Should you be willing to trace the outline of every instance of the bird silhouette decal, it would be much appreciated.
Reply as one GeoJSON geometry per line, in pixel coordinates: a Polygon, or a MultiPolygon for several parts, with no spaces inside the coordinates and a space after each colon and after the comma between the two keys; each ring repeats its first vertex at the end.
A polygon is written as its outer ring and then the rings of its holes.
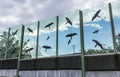
{"type": "Polygon", "coordinates": [[[50,36],[48,36],[46,40],[49,40],[50,38],[50,36]]]}
{"type": "Polygon", "coordinates": [[[68,44],[68,46],[71,42],[71,39],[69,39],[68,44]]]}
{"type": "Polygon", "coordinates": [[[71,33],[69,34],[68,34],[64,37],[70,37],[70,39],[69,39],[67,44],[69,45],[71,43],[73,36],[76,36],[78,34],[76,33],[71,33]]]}
{"type": "Polygon", "coordinates": [[[100,18],[99,14],[101,10],[100,8],[94,15],[92,18],[92,20],[93,22],[95,18],[98,17],[100,18]]]}
{"type": "Polygon", "coordinates": [[[34,33],[33,32],[33,30],[29,28],[27,28],[28,32],[34,33]]]}
{"type": "Polygon", "coordinates": [[[68,34],[64,37],[70,37],[72,40],[72,37],[77,35],[77,33],[72,33],[68,34]]]}
{"type": "Polygon", "coordinates": [[[16,31],[11,34],[14,36],[17,34],[18,30],[18,28],[16,31]]]}
{"type": "Polygon", "coordinates": [[[31,51],[32,50],[34,49],[32,48],[30,48],[25,51],[27,53],[31,51]]]}
{"type": "Polygon", "coordinates": [[[94,34],[99,32],[99,30],[96,30],[92,33],[94,34]]]}
{"type": "Polygon", "coordinates": [[[65,17],[66,21],[67,21],[66,24],[69,23],[71,26],[72,24],[71,20],[67,17],[65,17]]]}
{"type": "Polygon", "coordinates": [[[49,28],[50,30],[50,27],[55,23],[52,22],[48,24],[43,28],[49,28]]]}
{"type": "Polygon", "coordinates": [[[96,40],[93,39],[92,41],[96,43],[95,47],[98,46],[102,49],[104,49],[101,43],[96,40]]]}
{"type": "Polygon", "coordinates": [[[24,46],[31,40],[29,38],[27,41],[23,43],[23,47],[24,46]]]}
{"type": "Polygon", "coordinates": [[[44,46],[41,47],[45,49],[45,52],[47,52],[47,50],[52,48],[52,47],[44,45],[44,46]]]}
{"type": "MultiPolygon", "coordinates": [[[[51,29],[51,26],[55,23],[53,22],[52,22],[48,24],[43,28],[47,28],[51,29]]],[[[48,36],[46,40],[49,40],[50,38],[50,36],[48,36]]]]}

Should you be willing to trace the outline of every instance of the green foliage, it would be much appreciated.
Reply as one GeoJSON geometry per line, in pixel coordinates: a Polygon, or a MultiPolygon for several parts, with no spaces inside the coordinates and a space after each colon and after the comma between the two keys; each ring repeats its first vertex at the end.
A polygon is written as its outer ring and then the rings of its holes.
{"type": "MultiPolygon", "coordinates": [[[[8,34],[5,30],[2,35],[0,37],[0,57],[1,59],[6,57],[5,56],[7,57],[5,58],[17,58],[18,56],[19,51],[20,53],[20,41],[15,38],[12,34],[9,34],[9,38],[8,39],[8,34]],[[5,55],[5,54],[6,54],[6,55],[5,55]]],[[[31,57],[30,53],[25,52],[26,48],[24,48],[22,54],[22,58],[28,58],[29,57],[30,58],[31,57]]],[[[26,45],[27,45],[27,44],[26,43],[26,45]]]]}
{"type": "Polygon", "coordinates": [[[110,48],[108,48],[101,50],[99,50],[95,49],[97,50],[93,49],[88,49],[86,52],[87,56],[89,54],[98,54],[109,53],[113,53],[114,51],[114,50],[110,48]]]}
{"type": "Polygon", "coordinates": [[[105,53],[105,51],[101,50],[90,49],[85,53],[88,54],[98,54],[105,53]]]}
{"type": "Polygon", "coordinates": [[[118,47],[116,47],[118,52],[120,52],[120,32],[116,37],[117,44],[116,42],[117,46],[118,47]]]}

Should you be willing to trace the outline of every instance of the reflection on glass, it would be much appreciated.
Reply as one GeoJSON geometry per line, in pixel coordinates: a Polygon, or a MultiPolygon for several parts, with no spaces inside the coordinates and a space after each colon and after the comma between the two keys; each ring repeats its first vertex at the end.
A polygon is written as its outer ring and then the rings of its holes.
{"type": "Polygon", "coordinates": [[[17,58],[18,57],[18,53],[20,49],[20,44],[21,30],[21,26],[19,25],[20,26],[10,28],[8,32],[9,36],[8,39],[8,44],[6,54],[6,58],[17,58]]]}
{"type": "Polygon", "coordinates": [[[6,58],[6,54],[8,45],[8,29],[1,29],[0,32],[0,59],[2,59],[6,58]]]}
{"type": "Polygon", "coordinates": [[[34,23],[24,25],[25,29],[24,30],[24,38],[23,45],[22,58],[26,59],[35,58],[36,56],[36,47],[37,33],[37,28],[38,22],[34,22],[34,23]]]}
{"type": "Polygon", "coordinates": [[[109,14],[109,10],[107,4],[106,6],[102,6],[94,8],[93,8],[86,10],[83,11],[83,15],[84,19],[83,17],[84,25],[84,33],[85,39],[84,37],[85,45],[86,54],[96,54],[105,53],[109,53],[114,52],[113,49],[112,36],[110,23],[109,14]]]}
{"type": "Polygon", "coordinates": [[[59,48],[58,46],[59,50],[58,48],[59,55],[71,54],[80,53],[80,36],[79,21],[79,11],[74,11],[76,12],[72,12],[68,14],[66,14],[59,16],[59,46],[58,44],[59,48]]]}
{"type": "Polygon", "coordinates": [[[44,57],[55,56],[56,54],[56,17],[52,17],[54,18],[48,18],[50,19],[40,21],[40,25],[39,36],[39,48],[38,46],[39,50],[38,53],[38,57],[44,57]]]}
{"type": "Polygon", "coordinates": [[[117,51],[120,52],[120,16],[119,12],[120,14],[120,9],[119,8],[120,2],[119,1],[112,3],[112,5],[113,17],[115,29],[116,41],[117,47],[117,51]]]}

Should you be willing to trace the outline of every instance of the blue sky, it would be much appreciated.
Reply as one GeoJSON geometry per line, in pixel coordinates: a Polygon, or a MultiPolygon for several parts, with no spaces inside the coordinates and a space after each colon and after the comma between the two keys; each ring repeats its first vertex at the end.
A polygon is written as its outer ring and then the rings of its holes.
{"type": "MultiPolygon", "coordinates": [[[[84,17],[84,23],[85,21],[84,26],[85,26],[84,28],[85,32],[84,30],[85,34],[85,48],[88,49],[93,49],[93,48],[96,49],[100,49],[99,46],[95,48],[94,48],[95,44],[95,43],[92,42],[92,39],[96,39],[97,40],[102,44],[104,44],[105,49],[106,48],[110,47],[113,48],[112,40],[111,36],[112,37],[111,29],[110,24],[110,20],[109,16],[108,5],[101,5],[103,6],[98,6],[93,8],[87,9],[83,11],[84,17]],[[100,15],[99,13],[100,18],[96,18],[95,21],[92,22],[91,19],[94,14],[97,10],[99,10],[100,8],[101,10],[100,15]],[[96,30],[100,30],[98,34],[93,34],[92,32],[96,30]]],[[[112,5],[113,11],[113,15],[115,26],[115,30],[116,36],[119,32],[120,34],[119,26],[120,28],[120,22],[119,24],[120,19],[120,15],[118,13],[120,12],[119,7],[118,9],[120,3],[118,2],[113,2],[112,5]]]]}
{"type": "MultiPolygon", "coordinates": [[[[78,1],[70,0],[66,0],[62,1],[64,2],[62,5],[61,1],[54,1],[56,0],[50,1],[51,0],[45,1],[47,2],[41,0],[41,1],[43,4],[37,5],[37,1],[39,4],[39,1],[35,0],[36,3],[33,2],[33,5],[31,0],[27,0],[23,2],[17,2],[17,0],[13,0],[14,2],[12,3],[8,1],[8,2],[3,1],[3,3],[12,5],[11,6],[11,7],[7,6],[4,6],[4,8],[8,8],[12,10],[7,10],[10,14],[5,13],[5,15],[0,14],[1,22],[1,28],[5,28],[12,27],[11,29],[11,33],[12,32],[19,28],[21,26],[16,24],[26,23],[30,24],[25,24],[26,28],[25,29],[25,33],[24,42],[29,39],[30,39],[29,45],[28,43],[29,48],[33,47],[35,49],[31,51],[32,58],[36,57],[35,56],[36,45],[37,25],[38,24],[37,22],[39,19],[40,20],[39,45],[39,57],[43,55],[44,56],[53,56],[55,55],[56,47],[56,15],[59,15],[59,55],[68,54],[74,53],[74,50],[76,53],[80,52],[80,39],[79,19],[79,15],[78,10],[75,11],[75,9],[79,9],[83,9],[84,30],[85,42],[85,48],[86,50],[90,49],[100,49],[98,45],[96,48],[95,47],[94,48],[95,44],[92,40],[93,39],[97,40],[102,44],[104,44],[104,48],[108,48],[109,47],[113,48],[112,42],[111,31],[109,16],[108,8],[107,3],[116,0],[103,0],[99,1],[99,5],[95,0],[88,0],[87,2],[76,0],[78,1]],[[93,21],[91,21],[92,17],[98,9],[101,9],[100,16],[100,18],[97,18],[93,21]],[[64,36],[71,33],[77,33],[77,35],[73,37],[70,44],[69,45],[67,44],[70,38],[64,36]],[[67,22],[66,21],[65,17],[67,17],[72,21],[73,25],[68,24],[64,24],[67,22]],[[42,48],[43,45],[47,45],[52,47],[52,48],[47,50],[47,52],[46,53],[44,48],[42,48]],[[45,28],[43,27],[52,22],[54,23],[51,27],[51,29],[45,28]],[[33,33],[29,33],[27,29],[27,28],[31,28],[34,32],[33,33]],[[92,32],[96,30],[100,30],[98,34],[93,34],[92,32]],[[50,39],[48,40],[45,39],[49,36],[50,36],[50,39]],[[22,5],[24,6],[17,6],[17,4],[22,5]],[[2,26],[3,25],[8,25],[9,23],[9,26],[2,26]],[[27,11],[23,13],[23,10],[25,10],[27,11]],[[96,5],[90,5],[94,3],[96,5]],[[55,5],[51,5],[54,3],[55,3],[55,5]],[[14,5],[16,7],[12,8],[14,5]],[[8,21],[7,23],[4,21],[8,21]],[[34,23],[30,23],[28,22],[32,22],[34,23]],[[102,6],[100,5],[101,3],[102,5],[102,6]],[[34,22],[32,21],[36,21],[36,22],[34,22]],[[81,5],[78,4],[80,3],[81,5]],[[14,12],[12,11],[15,10],[14,12]],[[14,27],[11,26],[13,25],[14,27]],[[38,9],[39,7],[39,11],[38,9]],[[3,20],[2,18],[3,16],[3,20]]],[[[114,2],[112,3],[113,7],[113,13],[115,25],[115,29],[116,35],[120,32],[119,27],[120,29],[120,16],[118,13],[120,12],[119,7],[120,2],[114,2]]],[[[20,40],[20,29],[17,36],[15,36],[15,38],[20,40]]],[[[2,8],[3,12],[5,11],[2,8]]]]}

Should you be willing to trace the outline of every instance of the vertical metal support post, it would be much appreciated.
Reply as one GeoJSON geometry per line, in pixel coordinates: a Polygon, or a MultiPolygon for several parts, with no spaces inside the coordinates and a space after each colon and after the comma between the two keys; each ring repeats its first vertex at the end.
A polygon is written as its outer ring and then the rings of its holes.
{"type": "Polygon", "coordinates": [[[115,30],[114,27],[113,15],[112,12],[112,6],[110,2],[109,4],[109,9],[110,21],[112,34],[113,46],[115,53],[117,52],[116,45],[115,30]]]}
{"type": "Polygon", "coordinates": [[[38,21],[37,30],[37,34],[36,47],[36,60],[38,57],[38,52],[39,40],[39,31],[40,21],[38,21]]]}
{"type": "Polygon", "coordinates": [[[7,54],[9,46],[9,41],[10,33],[10,29],[9,27],[8,34],[6,41],[7,39],[6,45],[6,49],[4,58],[6,59],[7,58],[7,54]]]}
{"type": "Polygon", "coordinates": [[[81,64],[82,68],[81,69],[81,73],[82,77],[85,77],[85,60],[84,53],[85,55],[84,48],[84,37],[83,24],[83,16],[82,11],[79,11],[79,15],[80,25],[80,36],[81,48],[81,64]]]}
{"type": "Polygon", "coordinates": [[[59,35],[58,30],[59,25],[58,27],[59,23],[59,16],[57,16],[56,19],[56,56],[58,56],[58,43],[59,45],[58,41],[59,37],[58,39],[59,35]]]}
{"type": "Polygon", "coordinates": [[[59,53],[58,52],[58,46],[59,42],[58,44],[59,40],[59,32],[58,34],[59,28],[58,29],[59,25],[59,16],[56,16],[56,54],[55,67],[57,71],[58,67],[58,59],[57,58],[59,53]]]}
{"type": "Polygon", "coordinates": [[[18,54],[18,58],[17,67],[16,76],[14,77],[20,77],[19,74],[20,66],[20,62],[22,51],[23,45],[24,33],[24,25],[22,25],[21,34],[21,38],[20,42],[21,40],[20,45],[20,50],[18,54]]]}

